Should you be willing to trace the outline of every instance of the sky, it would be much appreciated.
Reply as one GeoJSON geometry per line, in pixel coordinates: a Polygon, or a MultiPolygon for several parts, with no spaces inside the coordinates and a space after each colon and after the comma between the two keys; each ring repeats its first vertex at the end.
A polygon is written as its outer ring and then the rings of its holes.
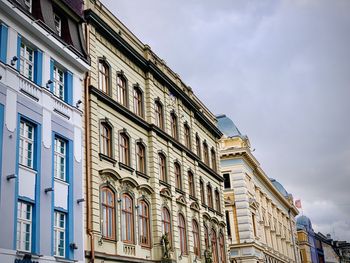
{"type": "Polygon", "coordinates": [[[157,0],[103,0],[104,4],[144,43],[150,45],[153,51],[167,63],[211,110],[215,114],[223,113],[230,117],[243,134],[248,136],[255,155],[268,176],[277,179],[297,199],[302,199],[302,213],[310,218],[315,232],[330,233],[334,239],[350,240],[350,76],[350,0],[287,0],[283,1],[265,0],[176,0],[171,1],[157,0]]]}

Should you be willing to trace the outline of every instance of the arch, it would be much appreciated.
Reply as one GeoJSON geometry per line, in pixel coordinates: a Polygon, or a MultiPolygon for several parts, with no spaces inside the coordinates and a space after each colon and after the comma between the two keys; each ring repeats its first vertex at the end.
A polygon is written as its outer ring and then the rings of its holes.
{"type": "Polygon", "coordinates": [[[139,186],[139,185],[136,180],[130,177],[125,177],[121,179],[120,178],[120,182],[125,184],[127,183],[131,185],[131,187],[136,188],[139,186]]]}
{"type": "Polygon", "coordinates": [[[171,199],[172,197],[170,189],[166,187],[165,186],[162,190],[161,188],[160,195],[161,195],[163,196],[171,199]]]}
{"type": "Polygon", "coordinates": [[[108,168],[100,170],[99,169],[99,174],[102,176],[108,176],[112,177],[115,181],[117,181],[121,179],[121,177],[115,170],[108,168]]]}
{"type": "Polygon", "coordinates": [[[138,186],[137,189],[139,190],[143,190],[147,193],[151,195],[152,194],[154,193],[154,189],[148,185],[146,184],[142,184],[138,186]]]}
{"type": "Polygon", "coordinates": [[[220,224],[219,223],[219,221],[216,217],[212,217],[211,220],[212,223],[216,225],[220,224]]]}

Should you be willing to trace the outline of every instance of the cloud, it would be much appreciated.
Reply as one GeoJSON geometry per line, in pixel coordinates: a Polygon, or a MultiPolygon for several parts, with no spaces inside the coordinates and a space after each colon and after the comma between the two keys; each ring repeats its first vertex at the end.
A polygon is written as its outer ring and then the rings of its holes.
{"type": "Polygon", "coordinates": [[[349,120],[350,104],[350,37],[348,33],[350,28],[349,1],[305,0],[274,1],[242,0],[203,1],[197,0],[167,1],[153,0],[147,1],[105,0],[104,2],[141,40],[146,43],[176,71],[214,113],[224,113],[231,117],[242,132],[249,136],[257,158],[268,175],[281,181],[287,190],[304,201],[304,214],[311,218],[316,231],[333,232],[341,239],[350,240],[349,226],[350,210],[350,193],[348,189],[350,185],[350,124],[349,120]]]}

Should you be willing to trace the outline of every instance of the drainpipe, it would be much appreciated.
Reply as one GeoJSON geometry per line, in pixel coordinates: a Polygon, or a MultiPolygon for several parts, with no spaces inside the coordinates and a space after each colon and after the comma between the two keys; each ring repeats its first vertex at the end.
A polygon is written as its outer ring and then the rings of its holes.
{"type": "MultiPolygon", "coordinates": [[[[85,76],[84,83],[84,91],[85,95],[84,97],[85,101],[84,102],[85,108],[84,112],[85,122],[85,157],[86,163],[85,167],[86,179],[86,197],[87,203],[86,201],[87,218],[86,216],[87,222],[87,233],[90,238],[90,262],[93,263],[95,258],[94,243],[94,235],[92,229],[92,214],[91,203],[92,205],[91,196],[91,155],[90,136],[91,132],[90,131],[90,96],[89,92],[90,78],[90,74],[88,71],[85,76]]],[[[85,34],[87,54],[90,55],[89,36],[89,32],[88,24],[85,24],[85,34]]]]}
{"type": "Polygon", "coordinates": [[[295,260],[295,262],[298,262],[297,254],[296,250],[296,246],[294,234],[292,225],[291,212],[290,208],[289,207],[288,211],[290,226],[292,239],[293,245],[293,249],[295,260]]]}

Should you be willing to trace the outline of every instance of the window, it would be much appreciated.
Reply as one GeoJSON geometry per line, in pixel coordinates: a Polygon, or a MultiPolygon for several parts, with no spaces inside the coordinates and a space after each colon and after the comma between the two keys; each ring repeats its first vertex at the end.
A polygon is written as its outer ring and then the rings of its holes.
{"type": "Polygon", "coordinates": [[[32,12],[32,0],[24,0],[24,2],[25,6],[30,13],[32,12]]]}
{"type": "Polygon", "coordinates": [[[118,74],[117,79],[117,101],[122,105],[126,107],[127,107],[127,83],[125,77],[120,74],[118,74]]]}
{"type": "Polygon", "coordinates": [[[109,94],[109,67],[105,61],[101,60],[99,61],[98,70],[99,68],[98,77],[99,84],[98,86],[101,91],[107,94],[109,94]]]}
{"type": "Polygon", "coordinates": [[[208,251],[209,247],[209,236],[208,229],[206,225],[204,225],[204,239],[205,247],[208,251]]]}
{"type": "Polygon", "coordinates": [[[213,208],[213,200],[212,193],[212,189],[210,185],[207,185],[207,197],[208,207],[213,208]]]}
{"type": "Polygon", "coordinates": [[[171,134],[174,139],[178,139],[178,131],[177,122],[177,118],[175,114],[176,113],[171,113],[170,117],[171,127],[171,134]]]}
{"type": "Polygon", "coordinates": [[[32,80],[34,79],[34,50],[23,42],[21,42],[20,55],[20,73],[29,79],[32,80]]]}
{"type": "Polygon", "coordinates": [[[160,180],[164,181],[165,182],[167,181],[166,166],[166,159],[164,155],[160,153],[159,156],[159,172],[160,180]]]}
{"type": "Polygon", "coordinates": [[[180,245],[180,250],[182,254],[187,254],[187,243],[186,228],[184,216],[181,214],[179,214],[179,223],[178,227],[179,231],[180,245]]]}
{"type": "Polygon", "coordinates": [[[56,14],[54,14],[54,22],[56,31],[59,36],[61,36],[61,34],[62,22],[61,17],[56,14]]]}
{"type": "Polygon", "coordinates": [[[33,168],[34,148],[34,132],[35,130],[33,125],[27,122],[21,120],[20,123],[20,127],[19,156],[19,163],[30,168],[33,168]]]}
{"type": "Polygon", "coordinates": [[[201,148],[200,139],[197,133],[196,138],[196,153],[199,158],[201,158],[201,148]]]}
{"type": "Polygon", "coordinates": [[[179,189],[182,189],[182,185],[181,170],[180,165],[177,163],[174,164],[175,172],[175,187],[179,189]]]}
{"type": "Polygon", "coordinates": [[[230,222],[229,211],[225,211],[226,222],[227,232],[228,237],[231,238],[231,231],[230,222]]]}
{"type": "Polygon", "coordinates": [[[221,212],[220,197],[220,195],[218,190],[215,190],[215,199],[216,211],[221,212]]]}
{"type": "Polygon", "coordinates": [[[188,173],[188,177],[189,191],[189,195],[193,196],[194,198],[195,194],[195,190],[194,177],[192,172],[190,170],[188,173]]]}
{"type": "Polygon", "coordinates": [[[115,197],[114,193],[111,189],[107,187],[103,187],[101,190],[101,201],[102,211],[101,209],[102,214],[101,218],[102,230],[102,236],[106,238],[113,239],[115,238],[115,197]]]}
{"type": "Polygon", "coordinates": [[[219,235],[219,247],[220,259],[222,263],[225,263],[226,261],[225,245],[224,238],[224,236],[221,232],[219,235]]]}
{"type": "Polygon", "coordinates": [[[55,211],[54,214],[54,255],[60,257],[65,257],[66,237],[66,214],[61,212],[55,211]]]}
{"type": "Polygon", "coordinates": [[[141,90],[137,87],[134,87],[134,95],[133,93],[134,99],[134,113],[140,117],[143,117],[143,99],[141,90]]]}
{"type": "Polygon", "coordinates": [[[204,142],[203,145],[204,161],[204,163],[208,165],[209,167],[209,157],[208,146],[206,142],[204,142]]]}
{"type": "Polygon", "coordinates": [[[214,149],[212,149],[211,152],[211,157],[212,169],[215,171],[217,171],[217,166],[216,157],[216,153],[214,149]]]}
{"type": "Polygon", "coordinates": [[[101,146],[100,144],[101,149],[101,153],[107,156],[112,158],[112,142],[111,138],[112,130],[111,126],[106,122],[101,122],[100,128],[101,142],[100,140],[101,146]]]}
{"type": "Polygon", "coordinates": [[[156,101],[155,104],[155,115],[156,127],[157,125],[160,129],[164,129],[163,108],[162,104],[158,101],[156,101]]]}
{"type": "Polygon", "coordinates": [[[31,250],[32,236],[32,205],[29,204],[21,201],[18,202],[17,213],[17,249],[23,251],[30,252],[31,250]]]}
{"type": "Polygon", "coordinates": [[[200,182],[200,190],[201,200],[202,204],[205,204],[205,199],[204,184],[202,180],[200,182]]]}
{"type": "MultiPolygon", "coordinates": [[[[252,213],[252,219],[253,229],[254,237],[257,237],[256,229],[255,214],[252,213]]],[[[277,222],[275,220],[275,227],[278,228],[277,222]]]]}
{"type": "Polygon", "coordinates": [[[170,244],[171,244],[172,235],[171,232],[171,222],[169,210],[165,207],[163,207],[162,214],[162,220],[163,230],[163,234],[168,233],[168,236],[170,244]]]}
{"type": "Polygon", "coordinates": [[[191,149],[191,140],[190,127],[186,124],[185,123],[184,128],[185,142],[185,146],[190,149],[191,149]]]}
{"type": "Polygon", "coordinates": [[[194,254],[199,257],[200,257],[200,241],[199,230],[197,222],[194,219],[192,222],[193,241],[194,243],[193,250],[194,248],[194,254]]]}
{"type": "Polygon", "coordinates": [[[128,136],[124,133],[121,133],[120,136],[120,162],[126,165],[130,165],[129,150],[130,150],[129,145],[129,140],[128,136]]]}
{"type": "Polygon", "coordinates": [[[217,242],[217,237],[216,233],[214,229],[212,229],[211,232],[211,237],[212,253],[213,263],[217,263],[219,262],[218,259],[217,242]]]}
{"type": "Polygon", "coordinates": [[[121,221],[122,241],[123,241],[127,243],[133,243],[134,241],[134,226],[133,219],[134,221],[133,212],[133,201],[131,197],[127,194],[123,194],[122,199],[122,210],[121,221]]]}
{"type": "Polygon", "coordinates": [[[139,141],[136,145],[137,151],[137,171],[142,172],[140,173],[145,173],[146,171],[146,164],[145,153],[145,149],[144,145],[140,142],[139,141]]]}
{"type": "Polygon", "coordinates": [[[64,75],[64,71],[55,65],[54,66],[54,81],[53,79],[54,91],[53,89],[54,95],[55,95],[61,99],[64,100],[65,96],[65,90],[64,75]]]}
{"type": "Polygon", "coordinates": [[[223,174],[224,180],[224,188],[227,189],[231,188],[230,179],[230,174],[223,174]]]}
{"type": "Polygon", "coordinates": [[[140,240],[140,244],[144,246],[150,246],[150,223],[149,212],[149,208],[148,204],[144,201],[142,199],[139,204],[139,230],[140,240]]]}
{"type": "Polygon", "coordinates": [[[67,145],[66,141],[56,137],[54,141],[54,177],[61,180],[65,181],[66,179],[66,151],[67,145]]]}

